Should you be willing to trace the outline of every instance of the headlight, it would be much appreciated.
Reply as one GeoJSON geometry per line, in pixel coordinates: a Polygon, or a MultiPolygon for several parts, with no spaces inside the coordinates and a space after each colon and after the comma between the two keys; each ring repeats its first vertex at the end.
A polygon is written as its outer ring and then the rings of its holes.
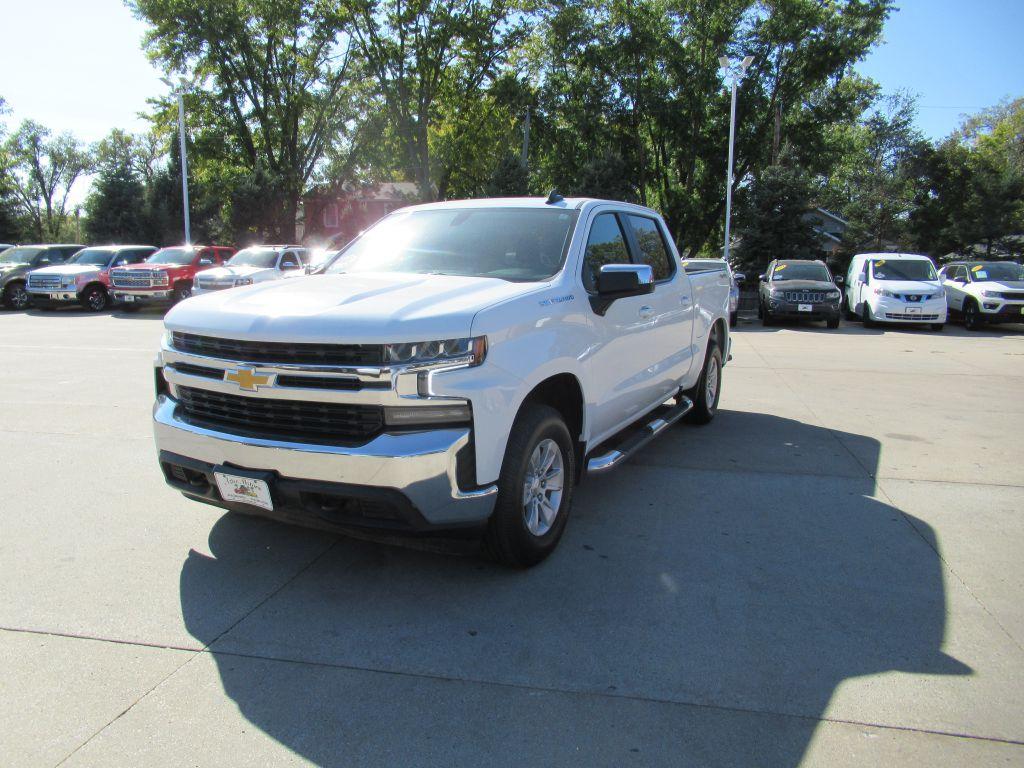
{"type": "Polygon", "coordinates": [[[828,298],[832,299],[836,299],[840,298],[841,294],[838,290],[828,291],[827,294],[828,298]]]}
{"type": "Polygon", "coordinates": [[[463,361],[472,366],[480,365],[485,358],[487,346],[486,337],[481,337],[407,343],[386,345],[384,358],[387,363],[398,364],[421,364],[450,361],[463,361]]]}
{"type": "Polygon", "coordinates": [[[74,289],[76,282],[76,280],[74,276],[61,276],[61,285],[62,289],[74,289]]]}
{"type": "Polygon", "coordinates": [[[169,277],[167,273],[161,271],[153,275],[153,283],[157,285],[167,285],[169,282],[169,277]]]}
{"type": "Polygon", "coordinates": [[[983,290],[980,292],[982,297],[989,298],[1001,298],[1001,292],[989,290],[983,290]]]}
{"type": "Polygon", "coordinates": [[[899,295],[894,292],[887,289],[879,288],[875,288],[874,291],[875,295],[880,295],[886,297],[895,298],[899,295]]]}
{"type": "Polygon", "coordinates": [[[253,283],[253,279],[250,277],[241,277],[239,278],[235,278],[234,283],[235,287],[247,285],[251,285],[253,283]]]}

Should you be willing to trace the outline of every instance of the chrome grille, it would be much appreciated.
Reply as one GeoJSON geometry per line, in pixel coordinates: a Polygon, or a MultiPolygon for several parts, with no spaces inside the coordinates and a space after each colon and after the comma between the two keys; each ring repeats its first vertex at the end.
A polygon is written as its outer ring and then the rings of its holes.
{"type": "Polygon", "coordinates": [[[56,274],[38,275],[30,274],[28,278],[28,284],[30,288],[49,289],[60,289],[62,277],[56,274]]]}
{"type": "Polygon", "coordinates": [[[198,285],[202,290],[220,290],[233,287],[233,281],[228,282],[224,281],[218,281],[214,279],[205,279],[199,278],[198,285]]]}
{"type": "Polygon", "coordinates": [[[828,298],[826,292],[790,291],[785,292],[785,300],[789,302],[810,303],[819,303],[824,301],[828,298]]]}
{"type": "Polygon", "coordinates": [[[124,271],[113,271],[111,274],[111,282],[115,287],[128,288],[148,288],[153,286],[153,273],[148,270],[128,270],[124,271]]]}

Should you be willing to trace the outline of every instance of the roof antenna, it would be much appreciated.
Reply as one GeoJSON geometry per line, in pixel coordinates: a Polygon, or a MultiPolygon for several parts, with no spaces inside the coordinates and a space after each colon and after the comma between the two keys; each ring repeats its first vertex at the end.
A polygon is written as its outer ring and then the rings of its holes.
{"type": "Polygon", "coordinates": [[[555,204],[563,201],[564,197],[555,189],[552,189],[547,197],[546,204],[555,204]]]}

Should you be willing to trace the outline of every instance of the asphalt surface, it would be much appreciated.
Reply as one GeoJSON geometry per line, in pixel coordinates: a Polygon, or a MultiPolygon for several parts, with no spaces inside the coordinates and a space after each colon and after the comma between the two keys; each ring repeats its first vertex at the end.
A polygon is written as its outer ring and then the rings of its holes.
{"type": "Polygon", "coordinates": [[[150,434],[151,362],[162,330],[159,313],[128,314],[0,313],[0,751],[5,766],[255,765],[430,766],[899,766],[1024,765],[1024,326],[1008,326],[972,334],[950,325],[943,334],[914,330],[741,325],[736,331],[719,416],[711,426],[676,428],[616,473],[582,485],[562,546],[546,563],[525,573],[505,570],[475,558],[359,541],[232,515],[185,500],[161,482],[150,434]]]}

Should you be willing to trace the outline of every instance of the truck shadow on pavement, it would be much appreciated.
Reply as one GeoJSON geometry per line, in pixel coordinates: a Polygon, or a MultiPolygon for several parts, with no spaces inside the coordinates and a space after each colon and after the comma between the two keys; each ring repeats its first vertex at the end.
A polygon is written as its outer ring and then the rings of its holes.
{"type": "Polygon", "coordinates": [[[972,670],[942,652],[946,607],[938,545],[929,526],[872,497],[880,446],[875,440],[763,414],[724,411],[712,426],[699,430],[679,426],[615,474],[583,484],[561,547],[548,561],[529,571],[509,571],[471,557],[455,557],[326,535],[233,515],[221,517],[209,534],[210,556],[191,551],[180,572],[181,607],[188,631],[211,650],[224,690],[247,720],[297,755],[322,765],[548,765],[797,766],[823,719],[892,725],[908,708],[926,719],[929,707],[895,685],[878,685],[837,711],[828,708],[838,685],[849,678],[895,671],[933,675],[966,675],[972,670]],[[306,546],[276,590],[226,616],[223,597],[270,567],[275,547],[306,546]]]}

